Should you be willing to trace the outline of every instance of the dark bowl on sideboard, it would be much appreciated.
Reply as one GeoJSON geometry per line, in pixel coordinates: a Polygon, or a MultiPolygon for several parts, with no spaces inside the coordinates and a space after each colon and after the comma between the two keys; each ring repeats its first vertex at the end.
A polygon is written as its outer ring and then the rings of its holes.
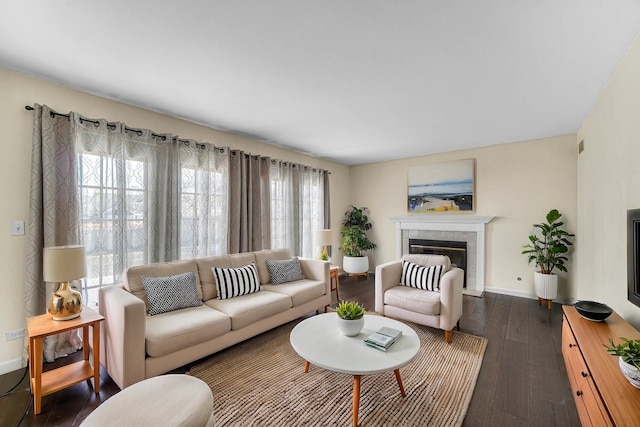
{"type": "Polygon", "coordinates": [[[592,321],[602,321],[611,315],[613,310],[606,305],[598,302],[592,301],[579,301],[574,304],[574,306],[580,315],[585,318],[592,321]]]}

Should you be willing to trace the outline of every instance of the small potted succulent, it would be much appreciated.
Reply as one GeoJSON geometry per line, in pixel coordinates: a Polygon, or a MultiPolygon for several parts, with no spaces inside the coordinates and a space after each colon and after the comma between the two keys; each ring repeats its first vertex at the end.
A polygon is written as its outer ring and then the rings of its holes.
{"type": "Polygon", "coordinates": [[[627,339],[621,337],[622,343],[615,345],[612,339],[609,338],[610,345],[606,347],[609,354],[619,356],[619,366],[622,372],[633,386],[640,389],[640,340],[627,339]]]}
{"type": "Polygon", "coordinates": [[[338,305],[336,309],[338,327],[342,334],[346,336],[355,336],[359,334],[364,325],[364,315],[365,311],[363,306],[356,302],[343,300],[338,305]]]}

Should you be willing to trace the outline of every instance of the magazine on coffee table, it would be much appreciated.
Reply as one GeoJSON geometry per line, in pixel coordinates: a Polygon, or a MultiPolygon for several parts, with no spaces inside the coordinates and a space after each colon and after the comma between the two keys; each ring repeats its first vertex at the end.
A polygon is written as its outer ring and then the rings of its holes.
{"type": "Polygon", "coordinates": [[[365,345],[384,351],[387,351],[389,347],[399,339],[402,335],[402,331],[386,326],[381,328],[376,332],[367,337],[364,341],[365,345]]]}

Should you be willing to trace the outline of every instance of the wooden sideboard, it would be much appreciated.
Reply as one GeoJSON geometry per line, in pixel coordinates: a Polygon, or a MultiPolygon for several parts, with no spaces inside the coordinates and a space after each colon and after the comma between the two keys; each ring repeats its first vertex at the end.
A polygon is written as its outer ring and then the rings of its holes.
{"type": "Polygon", "coordinates": [[[593,322],[581,317],[573,306],[563,306],[562,352],[569,380],[580,419],[583,426],[640,426],[640,389],[633,387],[623,375],[618,365],[618,357],[609,354],[604,346],[612,337],[617,344],[621,337],[632,339],[640,339],[640,333],[630,325],[615,312],[603,322],[593,322]]]}

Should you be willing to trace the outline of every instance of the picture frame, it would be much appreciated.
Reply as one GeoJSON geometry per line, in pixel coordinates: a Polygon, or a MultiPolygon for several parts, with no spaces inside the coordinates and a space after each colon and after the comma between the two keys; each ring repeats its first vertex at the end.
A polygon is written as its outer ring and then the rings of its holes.
{"type": "Polygon", "coordinates": [[[441,162],[412,167],[408,167],[407,204],[408,213],[470,212],[474,212],[475,166],[475,159],[465,159],[455,161],[441,162]]]}

